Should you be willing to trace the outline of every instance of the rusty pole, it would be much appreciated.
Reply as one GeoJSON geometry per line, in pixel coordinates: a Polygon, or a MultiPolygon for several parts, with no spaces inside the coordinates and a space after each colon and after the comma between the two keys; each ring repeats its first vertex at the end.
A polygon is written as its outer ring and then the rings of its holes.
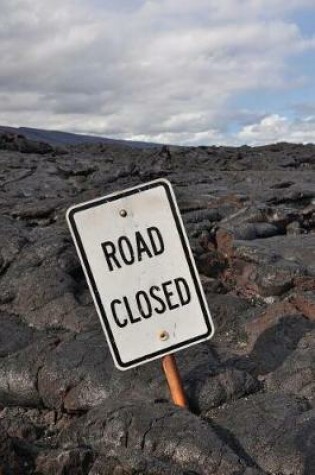
{"type": "Polygon", "coordinates": [[[187,400],[185,395],[181,378],[176,362],[174,354],[170,354],[162,357],[162,364],[163,368],[169,388],[172,399],[175,404],[179,406],[188,408],[187,400]]]}

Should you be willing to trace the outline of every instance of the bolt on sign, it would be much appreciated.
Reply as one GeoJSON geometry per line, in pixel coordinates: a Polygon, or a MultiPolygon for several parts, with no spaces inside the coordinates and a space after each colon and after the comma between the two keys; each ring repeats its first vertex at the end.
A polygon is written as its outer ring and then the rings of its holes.
{"type": "Polygon", "coordinates": [[[71,207],[67,213],[67,219],[85,275],[116,365],[122,371],[153,360],[208,339],[214,334],[213,325],[182,221],[171,185],[167,180],[161,179],[71,207]]]}

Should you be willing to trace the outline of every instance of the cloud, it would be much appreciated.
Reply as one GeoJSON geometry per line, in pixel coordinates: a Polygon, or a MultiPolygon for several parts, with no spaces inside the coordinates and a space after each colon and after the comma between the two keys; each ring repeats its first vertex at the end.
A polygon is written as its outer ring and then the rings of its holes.
{"type": "MultiPolygon", "coordinates": [[[[278,0],[223,0],[219,2],[212,0],[139,0],[131,2],[126,0],[64,0],[3,0],[0,27],[0,124],[44,127],[123,138],[144,137],[149,140],[191,144],[228,140],[228,122],[232,116],[227,106],[231,98],[247,91],[273,90],[294,87],[299,78],[299,73],[288,80],[288,58],[314,48],[315,38],[304,38],[297,25],[286,18],[293,9],[312,6],[310,1],[278,0]]],[[[239,121],[244,113],[239,110],[239,121]]]]}
{"type": "Polygon", "coordinates": [[[264,118],[258,123],[245,126],[239,133],[236,138],[236,142],[252,145],[261,145],[267,143],[277,142],[310,143],[315,143],[315,115],[300,119],[291,119],[277,114],[273,114],[264,118]]]}

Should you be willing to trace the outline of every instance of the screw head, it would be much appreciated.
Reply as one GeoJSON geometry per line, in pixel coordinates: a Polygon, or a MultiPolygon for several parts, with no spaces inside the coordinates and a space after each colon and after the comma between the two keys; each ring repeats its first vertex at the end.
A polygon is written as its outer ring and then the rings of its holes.
{"type": "Polygon", "coordinates": [[[127,215],[127,211],[125,209],[121,209],[119,213],[121,217],[126,217],[127,215]]]}
{"type": "Polygon", "coordinates": [[[169,335],[167,331],[163,330],[159,332],[159,338],[161,341],[165,341],[169,339],[169,335]]]}

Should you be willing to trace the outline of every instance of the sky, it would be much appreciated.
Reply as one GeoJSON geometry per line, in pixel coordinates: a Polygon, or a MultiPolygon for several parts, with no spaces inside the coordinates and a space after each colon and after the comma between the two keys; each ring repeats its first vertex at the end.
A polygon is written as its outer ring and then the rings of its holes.
{"type": "Polygon", "coordinates": [[[186,145],[259,145],[282,141],[302,143],[315,143],[315,0],[0,0],[0,125],[35,127],[116,138],[186,145]]]}

